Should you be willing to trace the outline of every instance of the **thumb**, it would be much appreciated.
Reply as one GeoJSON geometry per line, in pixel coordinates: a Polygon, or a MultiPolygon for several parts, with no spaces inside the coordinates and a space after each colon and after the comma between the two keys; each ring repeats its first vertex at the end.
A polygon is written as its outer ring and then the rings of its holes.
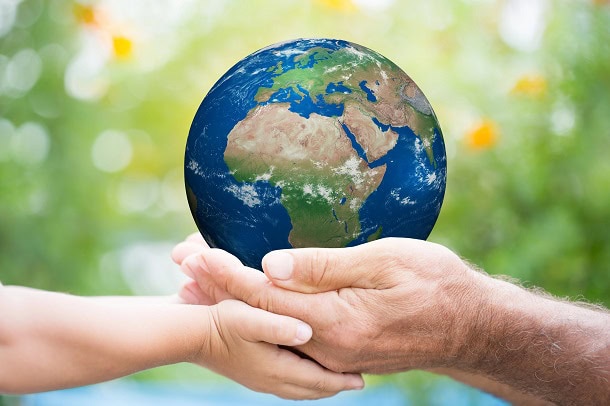
{"type": "Polygon", "coordinates": [[[263,258],[262,265],[264,271],[268,278],[276,285],[287,289],[304,293],[314,293],[330,291],[348,287],[365,288],[374,288],[371,277],[377,262],[363,246],[345,248],[307,248],[275,251],[268,254],[263,258]]]}

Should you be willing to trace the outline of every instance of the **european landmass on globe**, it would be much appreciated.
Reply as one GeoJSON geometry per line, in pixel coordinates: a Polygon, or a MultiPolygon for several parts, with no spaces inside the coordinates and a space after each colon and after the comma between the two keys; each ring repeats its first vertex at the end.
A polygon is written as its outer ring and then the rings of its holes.
{"type": "Polygon", "coordinates": [[[367,48],[346,41],[323,39],[300,39],[270,46],[248,56],[231,68],[213,87],[204,99],[191,126],[185,156],[185,180],[189,204],[198,227],[210,245],[224,249],[236,255],[248,266],[259,268],[262,257],[271,250],[294,247],[345,247],[388,236],[427,238],[438,216],[444,195],[446,178],[446,158],[442,134],[436,117],[427,99],[407,74],[385,57],[367,48]]]}

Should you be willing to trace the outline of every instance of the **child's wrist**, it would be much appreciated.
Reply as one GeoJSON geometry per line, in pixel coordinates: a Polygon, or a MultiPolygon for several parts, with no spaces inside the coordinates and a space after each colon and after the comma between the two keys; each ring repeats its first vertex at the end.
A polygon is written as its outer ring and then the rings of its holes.
{"type": "Polygon", "coordinates": [[[182,361],[193,363],[203,366],[210,357],[210,347],[211,335],[216,332],[212,330],[213,323],[210,306],[196,305],[179,305],[188,307],[187,311],[190,313],[187,334],[185,334],[185,346],[184,355],[182,361]]]}

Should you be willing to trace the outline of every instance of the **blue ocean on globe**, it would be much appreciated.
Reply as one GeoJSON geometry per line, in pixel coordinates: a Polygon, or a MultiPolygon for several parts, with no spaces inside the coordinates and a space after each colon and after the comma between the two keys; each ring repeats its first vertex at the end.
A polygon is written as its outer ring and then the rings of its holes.
{"type": "Polygon", "coordinates": [[[347,41],[327,39],[299,39],[265,47],[241,60],[219,79],[202,101],[191,126],[185,152],[185,181],[189,205],[198,228],[210,246],[223,249],[237,256],[246,265],[260,270],[261,258],[271,250],[298,247],[347,247],[386,237],[427,238],[439,215],[446,186],[446,158],[444,142],[438,121],[426,97],[406,73],[385,57],[367,48],[347,41]]]}

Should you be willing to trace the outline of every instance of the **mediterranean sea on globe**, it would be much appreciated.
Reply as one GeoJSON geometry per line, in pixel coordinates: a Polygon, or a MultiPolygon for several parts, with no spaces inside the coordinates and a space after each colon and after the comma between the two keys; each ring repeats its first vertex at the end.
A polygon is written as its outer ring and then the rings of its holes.
{"type": "Polygon", "coordinates": [[[223,249],[237,256],[245,265],[259,269],[262,257],[271,250],[296,247],[346,247],[385,237],[427,238],[440,212],[446,185],[446,157],[443,137],[436,117],[427,99],[407,74],[385,57],[367,48],[347,41],[326,39],[298,39],[263,48],[240,61],[218,80],[201,103],[191,126],[185,151],[185,179],[188,201],[197,226],[210,246],[223,249]]]}

